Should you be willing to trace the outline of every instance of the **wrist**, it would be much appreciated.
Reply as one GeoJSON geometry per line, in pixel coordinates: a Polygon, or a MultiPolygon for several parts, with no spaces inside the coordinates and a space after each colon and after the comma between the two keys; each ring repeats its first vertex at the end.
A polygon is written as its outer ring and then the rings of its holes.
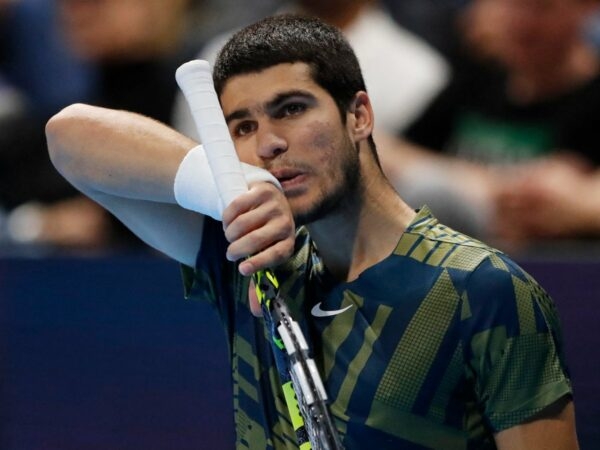
{"type": "MultiPolygon", "coordinates": [[[[178,204],[186,209],[192,210],[211,217],[217,220],[222,220],[222,214],[224,207],[204,149],[202,145],[198,145],[189,151],[181,162],[175,177],[173,189],[175,199],[178,204]]],[[[263,169],[244,163],[240,163],[247,185],[259,182],[269,182],[282,191],[280,183],[271,173],[263,169]]]]}
{"type": "Polygon", "coordinates": [[[210,216],[215,219],[221,220],[223,207],[204,149],[201,144],[190,150],[182,160],[177,171],[174,181],[173,191],[176,202],[184,208],[210,216]]]}

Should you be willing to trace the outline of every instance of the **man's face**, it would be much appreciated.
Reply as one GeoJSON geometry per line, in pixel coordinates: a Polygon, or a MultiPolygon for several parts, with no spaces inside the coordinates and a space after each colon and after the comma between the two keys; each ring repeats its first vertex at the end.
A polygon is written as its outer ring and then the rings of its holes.
{"type": "Polygon", "coordinates": [[[352,141],[348,128],[343,122],[336,104],[331,96],[312,79],[308,65],[301,63],[277,65],[256,73],[244,74],[233,77],[226,83],[221,96],[221,102],[228,125],[239,156],[243,162],[267,169],[280,181],[298,224],[305,224],[315,221],[334,209],[355,190],[360,170],[356,143],[352,141]]]}

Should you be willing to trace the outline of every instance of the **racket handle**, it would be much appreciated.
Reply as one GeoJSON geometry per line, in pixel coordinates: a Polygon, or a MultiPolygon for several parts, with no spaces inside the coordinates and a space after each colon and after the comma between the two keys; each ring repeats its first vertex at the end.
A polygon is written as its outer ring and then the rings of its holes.
{"type": "Polygon", "coordinates": [[[214,87],[210,65],[206,60],[192,60],[180,66],[175,73],[176,80],[188,103],[202,143],[206,151],[208,162],[216,182],[217,188],[224,207],[228,206],[237,196],[247,191],[247,186],[235,148],[232,140],[217,96],[214,87]]]}

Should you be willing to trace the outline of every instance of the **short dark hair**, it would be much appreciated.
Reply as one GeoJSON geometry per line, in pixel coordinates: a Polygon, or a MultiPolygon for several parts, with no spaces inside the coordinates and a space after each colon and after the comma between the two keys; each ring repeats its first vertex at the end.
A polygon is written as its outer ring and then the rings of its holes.
{"type": "MultiPolygon", "coordinates": [[[[314,17],[294,14],[283,14],[268,17],[246,27],[234,34],[221,50],[214,65],[213,75],[216,92],[220,96],[228,80],[237,75],[257,72],[279,64],[301,62],[309,65],[313,80],[331,95],[337,105],[343,120],[352,100],[358,91],[367,91],[358,60],[352,48],[340,30],[314,17]]],[[[375,154],[375,145],[371,137],[369,143],[375,154]]]]}

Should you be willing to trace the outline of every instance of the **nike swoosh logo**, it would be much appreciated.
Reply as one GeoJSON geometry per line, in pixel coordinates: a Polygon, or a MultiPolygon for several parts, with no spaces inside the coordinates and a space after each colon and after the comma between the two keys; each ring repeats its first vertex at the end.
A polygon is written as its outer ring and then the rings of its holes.
{"type": "Polygon", "coordinates": [[[354,305],[350,305],[344,308],[336,310],[323,310],[321,307],[321,302],[320,302],[314,306],[311,311],[311,314],[316,317],[328,317],[338,315],[342,313],[351,308],[354,305]]]}

